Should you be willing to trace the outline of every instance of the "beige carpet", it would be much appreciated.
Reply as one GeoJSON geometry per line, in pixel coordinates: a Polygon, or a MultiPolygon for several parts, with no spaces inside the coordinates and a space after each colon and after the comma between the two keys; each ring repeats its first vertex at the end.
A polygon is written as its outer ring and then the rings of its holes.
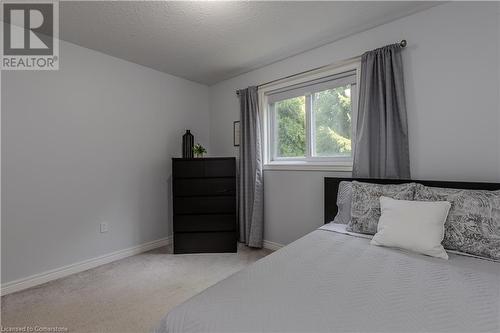
{"type": "Polygon", "coordinates": [[[163,248],[124,259],[22,291],[1,297],[1,323],[3,327],[12,326],[54,326],[67,327],[69,332],[149,332],[170,309],[176,305],[270,253],[268,250],[255,250],[240,246],[237,254],[226,254],[172,255],[170,249],[163,248]]]}

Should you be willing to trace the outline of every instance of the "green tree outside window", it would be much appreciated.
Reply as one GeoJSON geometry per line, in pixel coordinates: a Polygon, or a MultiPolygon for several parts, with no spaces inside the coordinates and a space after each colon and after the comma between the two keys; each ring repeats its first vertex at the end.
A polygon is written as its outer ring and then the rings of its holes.
{"type": "MultiPolygon", "coordinates": [[[[312,121],[314,156],[324,157],[333,156],[350,156],[352,151],[351,139],[352,127],[352,107],[350,93],[351,85],[347,85],[314,93],[310,95],[312,102],[312,121]]],[[[277,124],[277,139],[276,156],[281,157],[304,157],[306,153],[306,96],[301,96],[277,102],[274,104],[277,124]]]]}

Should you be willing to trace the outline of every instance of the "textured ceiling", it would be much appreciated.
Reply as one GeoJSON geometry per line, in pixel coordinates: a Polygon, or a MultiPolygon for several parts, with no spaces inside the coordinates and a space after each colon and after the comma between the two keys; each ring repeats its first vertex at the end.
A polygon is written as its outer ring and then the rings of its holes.
{"type": "Polygon", "coordinates": [[[212,84],[293,55],[432,6],[435,2],[377,2],[283,2],[215,2],[209,1],[193,2],[143,1],[68,1],[60,3],[60,35],[61,39],[123,59],[204,84],[212,84]]]}

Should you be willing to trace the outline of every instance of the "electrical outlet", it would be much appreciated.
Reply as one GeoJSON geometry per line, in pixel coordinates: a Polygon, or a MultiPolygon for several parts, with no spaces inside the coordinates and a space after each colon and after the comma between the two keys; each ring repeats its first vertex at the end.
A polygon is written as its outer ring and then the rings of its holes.
{"type": "Polygon", "coordinates": [[[108,223],[106,222],[101,222],[100,225],[100,233],[104,233],[108,232],[108,223]]]}

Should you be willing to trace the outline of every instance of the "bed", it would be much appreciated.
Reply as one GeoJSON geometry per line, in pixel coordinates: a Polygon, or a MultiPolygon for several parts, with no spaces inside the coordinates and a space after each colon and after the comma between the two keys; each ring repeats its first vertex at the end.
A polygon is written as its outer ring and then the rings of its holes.
{"type": "MultiPolygon", "coordinates": [[[[170,311],[161,321],[155,332],[435,332],[500,332],[500,263],[451,253],[449,261],[389,248],[371,246],[369,236],[347,233],[341,226],[329,223],[211,287],[170,311]]],[[[330,206],[334,206],[336,190],[341,179],[326,178],[325,183],[325,200],[330,206]]],[[[500,189],[500,184],[470,183],[440,183],[440,186],[483,189],[500,189]]],[[[325,207],[325,220],[330,221],[335,209],[325,207]]]]}

